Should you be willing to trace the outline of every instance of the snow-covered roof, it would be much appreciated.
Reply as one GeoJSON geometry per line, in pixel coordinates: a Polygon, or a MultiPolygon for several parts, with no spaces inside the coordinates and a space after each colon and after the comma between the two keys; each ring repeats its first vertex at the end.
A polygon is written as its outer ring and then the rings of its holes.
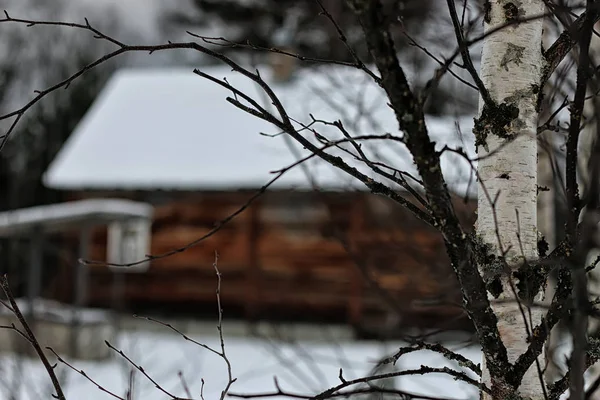
{"type": "MultiPolygon", "coordinates": [[[[44,180],[47,186],[59,189],[107,189],[222,190],[260,188],[274,176],[272,172],[293,164],[300,155],[310,154],[295,142],[290,145],[289,138],[279,135],[276,127],[238,109],[225,100],[232,92],[193,73],[191,68],[123,69],[113,76],[45,173],[44,180]]],[[[268,68],[260,68],[261,74],[274,90],[299,128],[312,122],[311,114],[318,120],[334,121],[340,119],[351,134],[383,134],[387,132],[401,136],[393,113],[387,104],[385,93],[364,73],[351,68],[302,69],[290,83],[272,83],[268,68]]],[[[463,148],[473,156],[472,117],[454,118],[427,117],[428,127],[439,148],[446,144],[463,148]],[[457,134],[457,122],[463,134],[457,134]]],[[[402,144],[380,140],[363,142],[363,150],[371,159],[416,174],[411,157],[402,144]]],[[[321,189],[365,188],[346,174],[314,157],[304,164],[321,189]]],[[[219,79],[224,79],[268,109],[274,110],[256,84],[227,67],[213,66],[201,70],[219,79]]],[[[446,151],[442,157],[446,178],[450,186],[462,193],[466,190],[472,172],[469,163],[446,151]]],[[[284,174],[271,188],[308,189],[312,187],[304,169],[296,167],[284,174]]],[[[318,123],[311,126],[322,135],[332,140],[344,137],[337,128],[318,123]]],[[[337,149],[327,149],[331,153],[342,156],[361,171],[380,180],[366,165],[337,149]]],[[[317,144],[314,133],[304,128],[300,133],[317,144]]],[[[344,147],[355,153],[351,146],[344,147]]]]}
{"type": "Polygon", "coordinates": [[[132,219],[152,219],[153,207],[146,203],[120,199],[87,199],[82,200],[48,205],[44,205],[0,212],[0,237],[8,237],[23,233],[28,233],[35,229],[42,229],[47,232],[79,226],[83,223],[96,223],[100,221],[106,223],[114,221],[132,219]]]}

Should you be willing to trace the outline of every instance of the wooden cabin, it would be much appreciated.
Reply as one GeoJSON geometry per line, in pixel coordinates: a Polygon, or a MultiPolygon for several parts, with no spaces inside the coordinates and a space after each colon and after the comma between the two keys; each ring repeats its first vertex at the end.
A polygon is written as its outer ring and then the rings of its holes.
{"type": "MultiPolygon", "coordinates": [[[[221,299],[227,315],[256,319],[324,320],[350,323],[358,328],[381,330],[385,320],[404,327],[448,328],[468,326],[460,305],[461,298],[440,234],[393,201],[367,192],[359,182],[315,157],[284,173],[266,189],[265,185],[282,170],[310,153],[265,122],[241,111],[224,99],[233,93],[184,69],[121,70],[111,79],[44,175],[47,186],[65,191],[70,199],[119,197],[148,202],[155,207],[151,241],[152,256],[184,249],[169,256],[152,260],[146,273],[118,274],[122,282],[122,305],[133,310],[160,310],[171,313],[214,315],[217,280],[213,263],[218,252],[218,269],[222,275],[221,299]],[[192,246],[186,247],[211,232],[219,225],[220,230],[192,246]]],[[[340,139],[341,133],[334,126],[313,122],[341,120],[350,134],[396,132],[396,123],[380,88],[352,69],[301,70],[293,81],[271,85],[302,133],[312,143],[340,139]]],[[[474,222],[473,184],[470,163],[446,151],[442,160],[461,220],[468,229],[474,222]]],[[[362,143],[362,150],[369,159],[418,176],[407,152],[399,143],[383,140],[362,143]]],[[[471,136],[457,134],[457,121],[463,132],[469,132],[473,119],[428,118],[430,133],[439,143],[464,147],[473,152],[471,136]]],[[[115,277],[105,266],[91,268],[90,306],[110,306],[115,277]]],[[[212,67],[202,70],[219,79],[226,77],[225,81],[269,107],[257,85],[224,67],[212,67]]],[[[396,184],[375,174],[367,165],[347,154],[354,148],[344,145],[326,150],[342,157],[360,171],[401,191],[396,184]]],[[[90,257],[99,261],[106,258],[106,231],[96,231],[90,257]]],[[[69,270],[58,280],[69,288],[69,270]]],[[[260,73],[270,83],[268,70],[260,73]]]]}

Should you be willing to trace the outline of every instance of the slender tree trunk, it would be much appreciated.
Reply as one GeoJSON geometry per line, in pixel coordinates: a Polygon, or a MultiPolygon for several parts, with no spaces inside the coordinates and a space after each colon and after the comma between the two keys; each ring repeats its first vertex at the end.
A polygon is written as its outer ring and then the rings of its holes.
{"type": "MultiPolygon", "coordinates": [[[[526,259],[537,259],[537,150],[536,133],[538,114],[536,107],[543,64],[541,51],[543,18],[538,18],[528,22],[510,26],[484,39],[480,76],[492,99],[498,106],[503,104],[519,108],[518,116],[504,129],[484,127],[484,136],[478,140],[478,151],[480,156],[493,153],[478,162],[478,172],[480,178],[477,231],[483,242],[489,244],[497,255],[503,255],[513,271],[526,259]]],[[[527,347],[528,327],[537,325],[543,310],[521,308],[515,298],[516,279],[503,271],[497,282],[501,283],[502,291],[493,301],[492,306],[498,318],[498,328],[508,351],[509,361],[513,362],[527,347]],[[528,315],[526,323],[523,314],[528,315]]],[[[489,0],[485,20],[486,31],[516,19],[530,18],[544,14],[544,4],[542,0],[489,0]]],[[[533,399],[542,399],[544,394],[535,362],[523,378],[518,394],[533,399]]],[[[495,380],[484,365],[483,377],[485,384],[495,380]]],[[[484,276],[497,275],[487,266],[482,266],[484,276]]],[[[479,113],[484,116],[486,107],[482,99],[479,113]]],[[[483,398],[494,398],[487,395],[483,398]]]]}
{"type": "MultiPolygon", "coordinates": [[[[584,103],[583,114],[583,123],[585,124],[579,136],[578,151],[578,176],[579,192],[585,196],[590,191],[590,185],[594,184],[593,179],[590,173],[590,159],[595,156],[594,151],[594,146],[597,139],[598,119],[600,116],[600,101],[597,96],[599,90],[597,81],[591,79],[588,83],[588,90],[587,95],[591,98],[584,103]]],[[[597,298],[600,294],[600,270],[595,268],[587,274],[588,297],[592,299],[597,298]]],[[[597,63],[600,55],[600,41],[596,35],[592,35],[589,50],[589,57],[594,65],[597,63]]],[[[588,318],[588,335],[598,337],[600,330],[600,325],[598,319],[594,318],[588,318]]],[[[589,377],[589,381],[593,382],[600,377],[600,363],[596,363],[588,369],[589,377]]],[[[596,258],[600,256],[600,249],[596,248],[591,248],[588,253],[585,265],[591,265],[596,258]]],[[[590,397],[590,400],[600,400],[600,390],[596,390],[590,397]]],[[[598,29],[597,23],[594,29],[598,29]]]]}

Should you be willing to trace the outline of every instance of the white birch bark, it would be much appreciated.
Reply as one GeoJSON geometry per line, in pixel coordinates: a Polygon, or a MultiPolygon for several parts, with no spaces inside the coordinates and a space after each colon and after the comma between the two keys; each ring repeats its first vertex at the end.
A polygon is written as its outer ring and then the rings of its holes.
{"type": "MultiPolygon", "coordinates": [[[[498,198],[493,206],[480,185],[479,190],[477,232],[484,242],[492,245],[496,252],[508,249],[507,260],[511,266],[517,266],[524,258],[533,259],[537,257],[537,154],[536,132],[538,117],[536,109],[537,93],[542,71],[543,61],[541,50],[543,19],[539,18],[526,23],[511,26],[487,37],[483,43],[480,77],[496,104],[511,104],[519,108],[519,117],[512,121],[507,133],[517,137],[507,145],[506,140],[489,132],[485,140],[487,146],[479,146],[478,155],[494,154],[479,161],[478,168],[480,184],[484,186],[492,199],[498,198]]],[[[505,276],[503,280],[503,291],[498,301],[493,301],[492,306],[498,318],[498,327],[503,341],[506,345],[510,363],[527,349],[527,332],[524,320],[516,302],[514,294],[505,276]]],[[[489,21],[485,23],[486,31],[505,23],[512,17],[525,18],[543,14],[544,6],[543,0],[490,0],[489,21]]],[[[520,395],[535,399],[544,398],[535,363],[525,375],[519,390],[520,395]]],[[[532,309],[533,325],[537,324],[542,314],[542,310],[532,309]]],[[[490,384],[490,378],[484,361],[483,377],[484,383],[490,384]]],[[[480,101],[480,114],[483,109],[483,101],[480,101]]],[[[485,394],[484,399],[492,398],[485,394]]]]}

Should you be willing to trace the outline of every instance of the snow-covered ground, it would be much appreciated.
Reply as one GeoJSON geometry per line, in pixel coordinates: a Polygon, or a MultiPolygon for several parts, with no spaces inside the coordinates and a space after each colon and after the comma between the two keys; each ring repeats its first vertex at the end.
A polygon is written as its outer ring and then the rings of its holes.
{"type": "MultiPolygon", "coordinates": [[[[228,337],[225,331],[225,349],[232,366],[233,377],[238,379],[231,387],[231,393],[254,393],[275,391],[274,376],[282,389],[304,394],[315,394],[339,383],[339,371],[341,367],[346,380],[370,374],[377,361],[394,352],[402,343],[398,342],[386,343],[346,341],[336,343],[329,341],[301,341],[294,344],[263,338],[228,337]]],[[[145,370],[161,387],[175,396],[187,397],[179,373],[181,373],[193,397],[199,399],[203,379],[205,399],[217,399],[227,382],[227,367],[221,358],[173,333],[167,332],[132,331],[122,334],[114,345],[145,370]]],[[[14,356],[2,355],[0,359],[0,398],[9,400],[17,382],[21,382],[16,399],[50,399],[52,391],[49,380],[40,362],[31,359],[18,363],[14,356]]],[[[403,377],[396,381],[397,388],[410,392],[438,396],[443,398],[478,399],[477,390],[445,376],[431,375],[429,376],[403,377]]],[[[73,361],[74,368],[81,369],[105,389],[124,397],[128,386],[130,368],[122,357],[116,356],[114,360],[101,363],[73,361]]],[[[56,369],[63,380],[67,398],[92,400],[114,398],[96,387],[81,375],[69,370],[65,365],[59,363],[56,369]]],[[[406,355],[396,364],[399,369],[417,368],[422,365],[459,367],[430,352],[420,352],[406,355]]],[[[134,399],[164,399],[168,397],[138,371],[134,380],[134,399]]],[[[478,363],[480,355],[477,347],[466,347],[462,344],[446,344],[478,363]]],[[[193,339],[219,350],[219,339],[217,334],[205,337],[193,336],[193,339]]]]}

